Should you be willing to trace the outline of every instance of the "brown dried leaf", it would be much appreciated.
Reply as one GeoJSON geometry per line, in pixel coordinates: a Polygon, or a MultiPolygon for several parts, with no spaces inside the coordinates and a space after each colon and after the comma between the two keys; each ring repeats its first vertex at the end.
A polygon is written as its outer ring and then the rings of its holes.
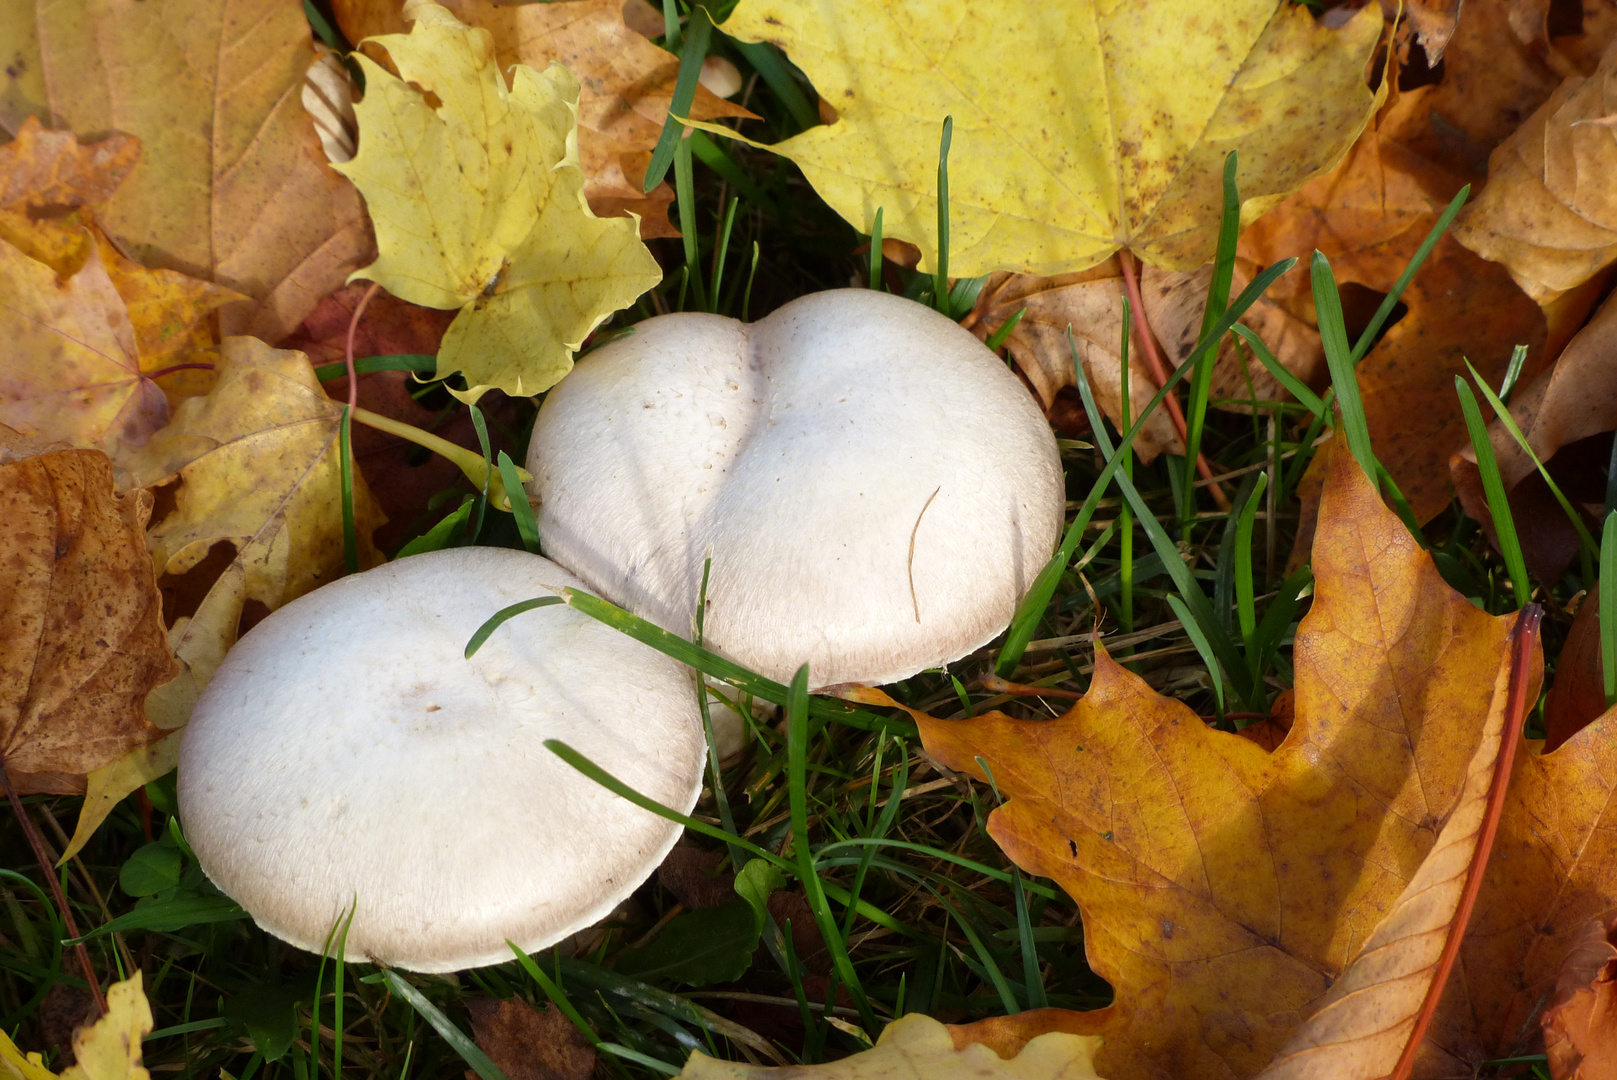
{"type": "MultiPolygon", "coordinates": [[[[466,1003],[477,1044],[509,1080],[588,1080],[594,1071],[596,1052],[578,1029],[554,1006],[537,1009],[518,999],[501,1001],[485,998],[469,998],[466,1003]]],[[[475,1074],[468,1071],[468,1077],[475,1080],[475,1074]]]]}
{"type": "MultiPolygon", "coordinates": [[[[1061,388],[1075,384],[1067,331],[1069,324],[1099,406],[1116,424],[1122,420],[1121,345],[1123,302],[1121,270],[1115,257],[1089,270],[1047,278],[998,272],[990,276],[964,324],[984,340],[1022,308],[1026,313],[1005,339],[1005,346],[1049,412],[1061,388]]],[[[1184,274],[1146,267],[1140,285],[1147,316],[1172,365],[1180,364],[1196,343],[1211,272],[1211,266],[1184,274]]],[[[1254,330],[1288,368],[1309,384],[1323,380],[1323,355],[1317,331],[1275,304],[1260,299],[1240,322],[1254,330]]],[[[1212,379],[1213,398],[1275,400],[1289,397],[1260,363],[1249,357],[1246,372],[1232,339],[1222,343],[1212,379]]],[[[1147,463],[1164,451],[1182,453],[1182,445],[1165,408],[1156,411],[1136,439],[1135,450],[1147,463]]],[[[1130,349],[1130,417],[1139,417],[1158,386],[1138,349],[1130,349]]],[[[1243,260],[1236,265],[1235,291],[1247,285],[1256,268],[1243,260]]]]}
{"type": "Polygon", "coordinates": [[[1557,659],[1554,683],[1546,696],[1544,718],[1546,736],[1543,752],[1551,753],[1606,710],[1600,644],[1600,621],[1598,591],[1592,588],[1583,598],[1557,659]]]}
{"type": "Polygon", "coordinates": [[[1617,50],[1608,49],[1594,75],[1568,77],[1527,121],[1490,156],[1488,186],[1454,223],[1454,236],[1483,257],[1506,264],[1518,284],[1539,303],[1546,306],[1617,261],[1617,190],[1608,183],[1617,167],[1617,50]]]}
{"type": "Polygon", "coordinates": [[[1617,931],[1617,917],[1587,921],[1562,966],[1554,996],[1541,1021],[1552,1078],[1556,1080],[1603,1080],[1617,1074],[1617,945],[1611,938],[1617,931]]]}
{"type": "Polygon", "coordinates": [[[115,494],[111,464],[99,451],[73,449],[49,452],[0,464],[0,561],[8,567],[7,586],[0,594],[0,760],[19,792],[81,793],[85,774],[165,734],[146,720],[142,705],[149,691],[178,673],[161,619],[161,606],[143,533],[153,500],[147,491],[115,494]]]}
{"type": "MultiPolygon", "coordinates": [[[[664,124],[678,70],[678,58],[654,45],[625,22],[623,0],[571,0],[567,2],[497,5],[486,0],[447,0],[443,5],[463,22],[492,32],[501,71],[521,62],[542,72],[551,62],[562,62],[580,81],[578,152],[590,207],[602,218],[628,210],[642,216],[641,238],[679,235],[666,216],[673,192],[665,183],[648,195],[641,190],[645,169],[664,124]]],[[[402,16],[402,0],[337,0],[333,7],[340,27],[351,42],[382,34],[407,32],[409,27],[402,16]]],[[[699,87],[691,112],[692,118],[753,117],[752,113],[699,87]]]]}
{"type": "MultiPolygon", "coordinates": [[[[372,253],[369,230],[357,192],[328,166],[298,93],[314,53],[302,6],[294,0],[175,0],[161,4],[124,3],[114,0],[7,4],[17,32],[29,36],[40,51],[23,64],[41,64],[43,99],[13,105],[79,132],[122,131],[139,139],[144,153],[128,179],[108,200],[96,204],[97,220],[120,249],[142,264],[210,280],[253,298],[223,313],[227,332],[246,332],[274,341],[294,328],[314,305],[372,253]]],[[[24,112],[0,116],[0,125],[19,130],[24,112]]]]}

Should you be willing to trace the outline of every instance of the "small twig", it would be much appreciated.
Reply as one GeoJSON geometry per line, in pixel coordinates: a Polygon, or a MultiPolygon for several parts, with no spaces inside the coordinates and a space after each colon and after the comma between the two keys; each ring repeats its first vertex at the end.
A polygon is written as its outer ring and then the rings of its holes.
{"type": "MultiPolygon", "coordinates": [[[[59,881],[52,868],[52,861],[46,851],[43,840],[12,785],[4,765],[0,763],[0,782],[40,865],[62,917],[64,926],[70,938],[78,938],[80,935],[59,881]]],[[[108,1010],[95,972],[84,944],[81,942],[74,946],[99,1014],[105,1015],[108,1010]]]]}
{"type": "MultiPolygon", "coordinates": [[[[1139,347],[1149,366],[1157,388],[1161,387],[1170,376],[1149,323],[1137,277],[1128,252],[1120,252],[1119,257],[1126,289],[1133,312],[1133,330],[1139,342],[1139,347]]],[[[1217,505],[1226,512],[1232,508],[1227,494],[1216,480],[1204,454],[1198,452],[1195,469],[1205,480],[1210,481],[1210,490],[1217,505]]],[[[1177,396],[1169,393],[1164,403],[1181,440],[1188,443],[1188,426],[1177,396]]]]}
{"type": "Polygon", "coordinates": [[[991,693],[1019,696],[1055,697],[1065,700],[1079,700],[1084,696],[1080,693],[1051,687],[1047,687],[1011,682],[990,673],[981,678],[980,684],[983,689],[991,693]]]}
{"type": "Polygon", "coordinates": [[[348,382],[348,404],[350,409],[357,408],[357,381],[354,352],[354,341],[358,324],[365,309],[380,287],[378,283],[372,282],[363,295],[352,314],[346,337],[345,360],[348,382]]]}

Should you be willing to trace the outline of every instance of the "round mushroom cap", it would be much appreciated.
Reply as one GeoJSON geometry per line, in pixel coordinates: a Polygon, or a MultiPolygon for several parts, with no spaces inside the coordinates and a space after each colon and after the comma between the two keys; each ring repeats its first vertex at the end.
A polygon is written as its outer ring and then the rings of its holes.
{"type": "Polygon", "coordinates": [[[814,687],[844,682],[885,683],[957,659],[987,643],[1007,626],[1018,601],[1054,548],[1063,522],[1065,482],[1050,425],[1016,376],[974,336],[932,309],[886,293],[852,288],[806,296],[751,325],[718,316],[676,313],[643,321],[634,332],[591,353],[546,397],[527,454],[546,553],[605,596],[676,633],[688,635],[707,555],[712,558],[704,638],[709,647],[780,682],[807,661],[814,687]]]}
{"type": "Polygon", "coordinates": [[[685,813],[693,808],[706,755],[693,677],[682,665],[563,605],[535,609],[500,627],[470,661],[462,655],[470,635],[500,608],[580,582],[540,556],[504,549],[466,548],[412,556],[326,585],[268,616],[231,651],[200,697],[182,742],[178,779],[179,812],[206,875],[272,935],[314,952],[357,898],[345,956],[430,973],[508,961],[507,938],[531,953],[604,918],[649,875],[675,843],[681,828],[600,787],[543,747],[544,739],[561,739],[639,792],[685,813]]]}

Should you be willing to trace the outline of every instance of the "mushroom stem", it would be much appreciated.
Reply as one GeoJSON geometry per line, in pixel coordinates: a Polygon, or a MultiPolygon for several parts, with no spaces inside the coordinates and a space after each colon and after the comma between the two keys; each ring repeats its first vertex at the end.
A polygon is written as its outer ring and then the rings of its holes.
{"type": "MultiPolygon", "coordinates": [[[[475,487],[482,491],[486,483],[489,498],[499,510],[511,512],[512,504],[498,469],[494,468],[480,455],[415,426],[377,414],[363,408],[353,407],[351,415],[352,419],[375,429],[392,434],[439,454],[455,464],[475,487]]],[[[518,475],[524,483],[532,479],[531,474],[518,467],[518,475]]]]}

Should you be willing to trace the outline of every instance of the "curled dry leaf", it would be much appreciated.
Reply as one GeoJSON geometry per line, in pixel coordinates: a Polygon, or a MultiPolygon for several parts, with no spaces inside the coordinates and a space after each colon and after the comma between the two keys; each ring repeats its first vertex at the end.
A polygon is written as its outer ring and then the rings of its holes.
{"type": "Polygon", "coordinates": [[[948,1027],[923,1014],[909,1014],[888,1025],[872,1048],[829,1064],[809,1066],[765,1067],[717,1061],[699,1051],[693,1052],[678,1080],[1098,1080],[1092,1060],[1099,1039],[1055,1031],[1030,1039],[1007,1061],[987,1047],[970,1045],[957,1049],[948,1027]]]}
{"type": "Polygon", "coordinates": [[[1582,599],[1557,659],[1554,681],[1546,697],[1543,717],[1546,737],[1542,752],[1551,753],[1606,710],[1602,662],[1600,652],[1600,615],[1597,589],[1591,589],[1582,599]]]}
{"type": "Polygon", "coordinates": [[[1323,26],[1297,5],[1269,0],[1242,0],[1210,6],[1197,0],[1040,5],[958,2],[921,7],[861,1],[748,0],[723,25],[730,36],[780,45],[834,107],[838,121],[812,128],[772,148],[796,162],[822,197],[860,232],[870,233],[877,208],[884,208],[884,231],[921,247],[925,269],[934,267],[937,247],[936,181],[941,123],[954,117],[950,160],[950,273],[971,277],[1002,269],[1047,276],[1090,267],[1126,246],[1150,264],[1189,271],[1212,258],[1222,203],[1221,172],[1228,151],[1240,151],[1240,188],[1250,218],[1337,161],[1361,130],[1372,108],[1364,67],[1383,29],[1380,6],[1364,6],[1336,30],[1323,26]]]}
{"type": "Polygon", "coordinates": [[[1568,77],[1527,121],[1491,154],[1488,183],[1480,197],[1454,224],[1455,237],[1484,257],[1507,265],[1518,284],[1540,304],[1549,305],[1617,260],[1617,192],[1608,181],[1617,167],[1617,51],[1609,48],[1593,75],[1568,77]]]}
{"type": "MultiPolygon", "coordinates": [[[[641,238],[679,235],[666,214],[674,193],[665,181],[650,193],[643,192],[644,172],[664,124],[678,72],[678,58],[652,44],[647,37],[663,34],[661,11],[645,12],[620,0],[576,0],[572,2],[501,5],[482,0],[450,0],[444,6],[465,24],[491,32],[500,71],[520,63],[541,71],[553,63],[563,63],[581,83],[577,112],[579,164],[585,176],[584,193],[595,213],[605,218],[629,211],[641,216],[641,238]],[[632,15],[641,26],[637,32],[625,18],[632,15]]],[[[340,26],[351,41],[407,31],[399,0],[338,0],[333,6],[340,26]]],[[[699,87],[690,112],[697,120],[754,116],[743,107],[729,103],[699,87]]]]}
{"type": "MultiPolygon", "coordinates": [[[[1054,878],[1076,901],[1083,916],[1087,962],[1116,989],[1116,1003],[1098,1012],[1035,1014],[1028,1023],[1105,1036],[1095,1067],[1111,1080],[1180,1080],[1253,1075],[1270,1062],[1403,895],[1459,799],[1490,713],[1490,701],[1475,688],[1495,684],[1511,620],[1487,616],[1453,591],[1345,453],[1333,456],[1314,551],[1316,599],[1296,633],[1295,719],[1277,751],[1211,728],[1181,703],[1160,696],[1099,649],[1091,690],[1064,718],[1038,724],[991,713],[966,722],[916,716],[928,753],[946,765],[984,778],[984,761],[1006,801],[989,819],[989,833],[1024,871],[1054,878]]],[[[1009,1050],[1019,1018],[1010,1018],[997,1035],[1009,1050]]]]}
{"type": "Polygon", "coordinates": [[[366,258],[372,245],[362,206],[352,187],[329,169],[298,93],[312,56],[310,31],[301,5],[283,0],[178,0],[160,5],[122,3],[115,0],[71,0],[67,3],[7,4],[7,40],[20,42],[12,67],[40,73],[38,83],[6,101],[0,125],[16,131],[29,112],[82,132],[120,131],[138,138],[144,152],[128,181],[95,207],[97,220],[118,246],[138,263],[213,281],[252,299],[223,313],[227,330],[276,340],[297,325],[317,301],[366,258]]]}
{"type": "Polygon", "coordinates": [[[541,73],[517,64],[508,91],[488,31],[467,27],[441,6],[418,2],[409,9],[416,20],[413,32],[370,39],[388,52],[399,76],[360,54],[368,91],[356,109],[363,130],[359,155],[338,168],[363,190],[377,231],[379,258],[355,275],[375,281],[404,300],[430,307],[460,310],[438,352],[437,377],[464,371],[470,389],[455,395],[471,403],[492,386],[516,397],[536,394],[560,380],[572,368],[572,354],[596,326],[661,280],[661,271],[629,220],[596,218],[584,199],[576,152],[577,80],[558,64],[541,73]],[[442,102],[436,109],[425,99],[429,92],[442,102]]]}
{"type": "Polygon", "coordinates": [[[340,164],[351,160],[356,152],[358,135],[354,104],[357,91],[338,54],[323,45],[316,44],[316,58],[309,68],[300,93],[300,100],[312,119],[323,150],[330,162],[340,164]]]}
{"type": "Polygon", "coordinates": [[[1586,922],[1561,968],[1552,999],[1542,1019],[1545,1048],[1553,1080],[1597,1080],[1617,1074],[1617,946],[1611,939],[1617,931],[1617,916],[1604,919],[1592,919],[1586,922]]]}
{"type": "MultiPolygon", "coordinates": [[[[1121,340],[1123,320],[1123,288],[1120,268],[1115,258],[1088,270],[1046,278],[1000,272],[990,275],[964,324],[984,340],[1021,309],[1026,312],[1003,341],[1048,412],[1062,387],[1074,385],[1073,355],[1067,334],[1068,325],[1101,408],[1114,423],[1121,424],[1121,340]]],[[[1169,272],[1146,266],[1140,282],[1148,320],[1173,365],[1183,362],[1196,342],[1211,274],[1210,266],[1195,272],[1169,272]]],[[[1309,384],[1324,380],[1323,354],[1317,330],[1276,304],[1260,299],[1241,321],[1259,335],[1286,367],[1309,384]]],[[[1274,400],[1290,397],[1258,361],[1228,338],[1221,344],[1212,379],[1212,398],[1274,400]]],[[[1182,454],[1182,444],[1165,409],[1148,419],[1134,445],[1142,460],[1149,462],[1164,450],[1182,454]]],[[[1158,387],[1137,347],[1130,354],[1130,417],[1139,417],[1158,387]]],[[[1238,262],[1233,290],[1244,288],[1257,268],[1244,260],[1238,262]]]]}
{"type": "Polygon", "coordinates": [[[146,720],[142,705],[149,691],[178,673],[164,633],[161,605],[143,532],[153,502],[149,492],[115,493],[111,464],[99,450],[66,449],[22,457],[0,464],[0,560],[7,568],[7,588],[0,592],[0,763],[19,792],[83,792],[85,774],[159,739],[164,733],[146,720]]]}

